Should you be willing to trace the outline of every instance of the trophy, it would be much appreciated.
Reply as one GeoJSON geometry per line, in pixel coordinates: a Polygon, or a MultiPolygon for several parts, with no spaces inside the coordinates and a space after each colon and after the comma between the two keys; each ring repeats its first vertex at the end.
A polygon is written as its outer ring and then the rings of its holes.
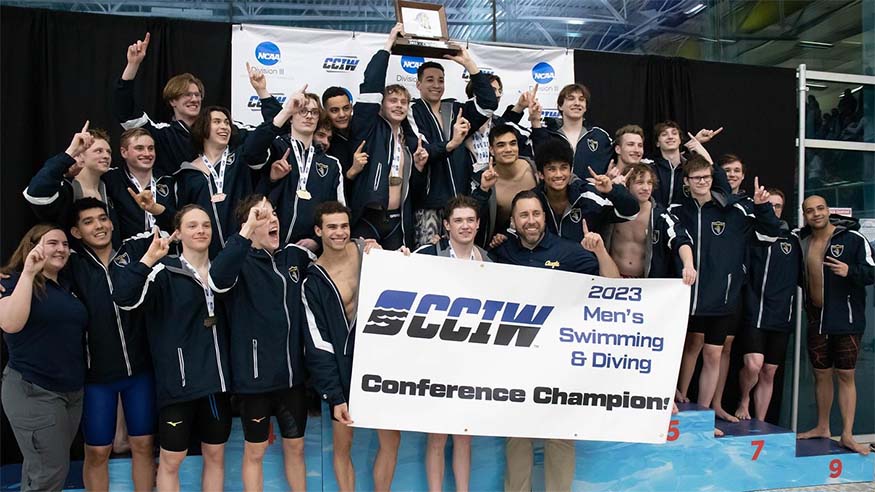
{"type": "Polygon", "coordinates": [[[462,47],[449,41],[445,9],[443,5],[401,0],[396,0],[396,15],[398,20],[403,26],[403,34],[397,38],[391,50],[392,54],[414,56],[429,58],[442,58],[445,54],[458,55],[462,47]]]}

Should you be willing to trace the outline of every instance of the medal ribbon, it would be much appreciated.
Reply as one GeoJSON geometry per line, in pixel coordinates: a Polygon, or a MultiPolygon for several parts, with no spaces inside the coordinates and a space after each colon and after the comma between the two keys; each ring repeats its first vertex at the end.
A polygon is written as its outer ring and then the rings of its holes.
{"type": "Polygon", "coordinates": [[[208,312],[208,316],[212,317],[215,316],[215,303],[214,294],[207,283],[203,281],[198,272],[181,254],[179,257],[182,264],[192,274],[203,289],[208,312]]]}
{"type": "Polygon", "coordinates": [[[216,194],[222,194],[226,167],[228,167],[226,163],[229,155],[229,148],[226,147],[218,163],[212,164],[205,155],[202,154],[201,157],[213,178],[216,188],[216,194]],[[219,171],[215,171],[217,167],[219,171]]]}

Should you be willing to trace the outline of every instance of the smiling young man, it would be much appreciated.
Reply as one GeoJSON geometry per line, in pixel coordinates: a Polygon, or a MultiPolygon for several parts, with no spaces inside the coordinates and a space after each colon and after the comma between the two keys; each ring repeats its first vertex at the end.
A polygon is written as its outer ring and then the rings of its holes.
{"type": "Polygon", "coordinates": [[[859,231],[859,222],[853,218],[830,214],[825,198],[813,194],[803,201],[802,207],[806,225],[793,233],[799,238],[804,260],[803,276],[804,284],[803,291],[808,322],[807,331],[808,354],[815,373],[815,395],[817,407],[817,423],[815,427],[797,436],[801,439],[830,437],[830,413],[834,393],[833,378],[837,376],[839,404],[842,418],[841,446],[864,455],[869,454],[869,446],[855,442],[853,434],[856,400],[855,370],[863,333],[867,325],[865,317],[866,286],[875,283],[875,263],[869,242],[859,231]]]}
{"type": "Polygon", "coordinates": [[[353,236],[374,239],[386,249],[397,249],[403,246],[411,247],[414,243],[414,219],[413,198],[424,196],[426,184],[425,166],[429,156],[422,139],[415,132],[408,118],[410,94],[401,84],[385,85],[390,50],[401,29],[400,23],[392,29],[383,49],[377,52],[368,63],[360,89],[360,95],[355,105],[351,126],[352,140],[365,159],[355,159],[346,174],[353,183],[349,199],[353,236]]]}
{"type": "Polygon", "coordinates": [[[87,309],[89,317],[86,340],[88,358],[82,424],[85,446],[83,476],[87,490],[109,490],[108,463],[116,430],[117,408],[120,399],[123,408],[132,452],[132,473],[136,490],[150,490],[154,483],[154,464],[153,451],[156,415],[155,400],[155,385],[151,370],[143,320],[140,316],[118,309],[112,298],[113,287],[109,272],[116,254],[111,241],[113,226],[104,203],[91,196],[74,201],[71,207],[71,235],[78,240],[68,263],[75,291],[87,309]]]}
{"type": "MultiPolygon", "coordinates": [[[[381,248],[374,240],[351,240],[350,209],[338,202],[325,202],[316,207],[314,228],[322,244],[322,253],[317,261],[310,265],[302,289],[302,300],[306,315],[307,326],[305,331],[306,353],[305,358],[313,386],[330,408],[332,419],[333,451],[333,465],[339,489],[345,491],[355,490],[355,474],[350,454],[353,436],[352,421],[348,409],[355,338],[355,329],[362,256],[373,248],[381,248]]],[[[394,472],[400,438],[399,431],[377,430],[380,444],[373,471],[375,490],[389,490],[394,472]]]]}
{"type": "MultiPolygon", "coordinates": [[[[678,123],[670,120],[666,120],[655,125],[654,129],[655,141],[658,152],[654,155],[652,164],[657,174],[659,186],[654,197],[657,203],[667,208],[672,204],[680,202],[684,188],[682,166],[688,158],[682,154],[682,144],[689,150],[695,153],[697,149],[685,145],[683,139],[684,133],[678,123]]],[[[716,130],[701,129],[692,139],[704,145],[724,129],[721,127],[716,130]]]]}
{"type": "Polygon", "coordinates": [[[639,125],[626,125],[615,131],[614,144],[614,150],[617,156],[617,171],[621,174],[625,174],[626,170],[642,162],[644,151],[644,131],[639,125]]]}
{"type": "Polygon", "coordinates": [[[350,125],[353,113],[353,106],[349,94],[344,87],[332,86],[325,90],[321,97],[322,105],[331,124],[330,145],[326,151],[331,155],[337,158],[345,174],[352,164],[354,148],[350,141],[350,125]]]}

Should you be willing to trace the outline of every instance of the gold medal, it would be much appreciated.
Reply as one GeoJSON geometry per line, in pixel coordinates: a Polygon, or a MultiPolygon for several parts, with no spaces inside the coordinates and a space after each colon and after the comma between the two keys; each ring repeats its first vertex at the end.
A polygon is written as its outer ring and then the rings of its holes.
{"type": "Polygon", "coordinates": [[[313,197],[312,196],[310,192],[304,189],[298,189],[296,193],[298,197],[304,200],[309,200],[313,197]]]}
{"type": "Polygon", "coordinates": [[[206,328],[210,328],[214,327],[217,323],[217,317],[215,316],[208,316],[208,317],[204,319],[204,325],[206,328]]]}
{"type": "Polygon", "coordinates": [[[391,176],[389,179],[389,185],[392,186],[398,186],[402,184],[402,178],[398,176],[391,176]]]}
{"type": "Polygon", "coordinates": [[[226,197],[226,193],[219,193],[212,195],[211,200],[214,203],[218,203],[224,201],[226,197]]]}

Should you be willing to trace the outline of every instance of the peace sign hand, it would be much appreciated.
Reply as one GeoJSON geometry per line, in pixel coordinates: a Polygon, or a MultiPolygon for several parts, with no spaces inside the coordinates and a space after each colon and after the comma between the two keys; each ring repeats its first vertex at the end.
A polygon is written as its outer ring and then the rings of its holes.
{"type": "Polygon", "coordinates": [[[481,190],[485,192],[489,192],[493,188],[497,182],[498,177],[497,173],[494,168],[494,162],[493,157],[490,153],[488,164],[488,168],[484,170],[481,175],[480,186],[481,190]]]}
{"type": "Polygon", "coordinates": [[[842,277],[847,277],[849,269],[848,264],[838,260],[830,256],[827,256],[824,261],[824,264],[836,275],[842,277]]]}
{"type": "MultiPolygon", "coordinates": [[[[587,167],[591,177],[587,179],[596,189],[599,193],[605,194],[610,193],[613,188],[613,181],[609,174],[601,175],[597,174],[591,167],[587,167]]],[[[609,164],[608,173],[617,168],[612,168],[613,164],[612,160],[610,166],[609,164]]],[[[615,174],[619,175],[619,171],[615,174]]]]}
{"type": "Polygon", "coordinates": [[[178,231],[176,231],[170,236],[165,238],[161,237],[160,230],[156,225],[152,228],[153,239],[145,255],[141,258],[140,262],[151,268],[152,266],[169,253],[170,244],[175,241],[178,235],[178,231]]]}
{"type": "Polygon", "coordinates": [[[754,190],[755,188],[754,197],[754,203],[757,205],[761,204],[768,203],[770,194],[765,188],[759,185],[758,177],[755,177],[754,182],[754,190]]]}

